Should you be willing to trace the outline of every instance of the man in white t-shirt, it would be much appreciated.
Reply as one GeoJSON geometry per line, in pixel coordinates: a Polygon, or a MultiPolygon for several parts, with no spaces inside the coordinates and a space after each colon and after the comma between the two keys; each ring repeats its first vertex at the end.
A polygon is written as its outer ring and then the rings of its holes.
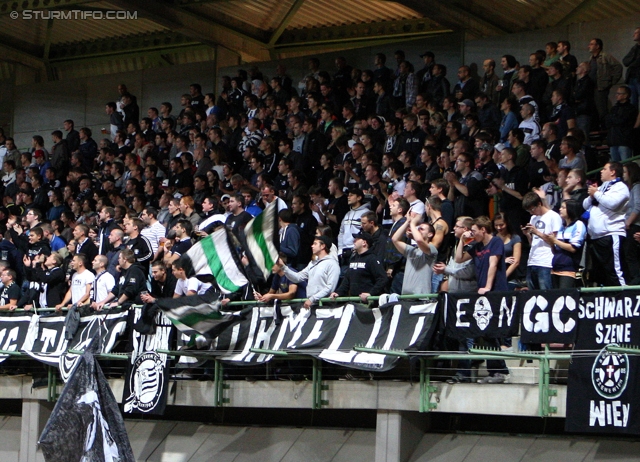
{"type": "Polygon", "coordinates": [[[90,301],[91,291],[95,277],[93,273],[87,269],[87,260],[85,254],[76,254],[71,261],[71,268],[77,271],[73,274],[70,287],[65,296],[62,302],[54,307],[58,310],[68,305],[70,301],[74,305],[81,305],[90,301]]]}
{"type": "Polygon", "coordinates": [[[115,279],[106,269],[109,261],[107,257],[103,255],[98,255],[93,260],[92,265],[96,275],[92,285],[91,301],[98,302],[106,298],[108,294],[112,291],[115,285],[115,279]]]}
{"type": "Polygon", "coordinates": [[[532,290],[538,289],[543,290],[552,288],[552,283],[551,274],[553,255],[553,248],[540,237],[543,235],[551,235],[556,236],[560,230],[562,225],[562,220],[559,214],[550,209],[542,199],[535,192],[528,192],[523,199],[523,208],[532,215],[529,223],[523,228],[523,232],[527,237],[531,246],[527,266],[527,280],[528,288],[532,290]]]}
{"type": "Polygon", "coordinates": [[[178,298],[183,296],[202,295],[212,286],[210,283],[205,283],[194,277],[190,278],[186,278],[186,273],[179,260],[178,260],[172,264],[172,271],[177,280],[173,298],[178,298]]]}

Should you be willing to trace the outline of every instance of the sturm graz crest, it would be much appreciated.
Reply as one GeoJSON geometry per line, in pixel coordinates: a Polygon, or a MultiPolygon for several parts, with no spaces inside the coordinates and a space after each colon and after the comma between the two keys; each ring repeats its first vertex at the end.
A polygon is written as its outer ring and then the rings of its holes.
{"type": "Polygon", "coordinates": [[[163,377],[164,371],[164,367],[162,359],[156,352],[151,351],[142,353],[136,358],[131,370],[131,374],[129,379],[131,394],[125,401],[124,406],[124,411],[128,413],[135,409],[141,412],[150,412],[156,407],[162,396],[164,383],[163,377]]]}
{"type": "MultiPolygon", "coordinates": [[[[619,354],[610,352],[603,348],[595,359],[592,370],[592,381],[594,388],[601,397],[611,399],[619,397],[624,391],[627,385],[629,373],[629,363],[627,354],[619,354]]],[[[615,344],[610,344],[613,346],[619,346],[615,344]]]]}

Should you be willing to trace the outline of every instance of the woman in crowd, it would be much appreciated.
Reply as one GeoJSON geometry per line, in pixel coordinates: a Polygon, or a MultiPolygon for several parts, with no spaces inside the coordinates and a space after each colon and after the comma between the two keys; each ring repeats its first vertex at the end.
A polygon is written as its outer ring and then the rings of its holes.
{"type": "Polygon", "coordinates": [[[517,109],[518,104],[514,97],[508,97],[503,100],[500,107],[503,115],[500,127],[500,142],[503,143],[507,142],[508,135],[511,130],[518,127],[517,109]]]}
{"type": "Polygon", "coordinates": [[[564,223],[556,236],[544,234],[540,237],[547,243],[553,246],[554,255],[552,262],[552,284],[554,288],[568,289],[576,286],[576,277],[580,267],[587,230],[585,225],[580,219],[581,205],[575,201],[570,199],[562,202],[559,209],[559,213],[564,223]]]}
{"type": "Polygon", "coordinates": [[[514,289],[523,286],[523,282],[524,274],[520,267],[520,262],[522,254],[522,241],[520,236],[512,231],[508,221],[502,213],[499,213],[494,217],[493,224],[497,236],[501,238],[504,244],[504,255],[506,266],[506,271],[509,288],[514,289]]]}
{"type": "Polygon", "coordinates": [[[25,265],[25,272],[28,280],[35,281],[19,303],[19,307],[24,303],[25,309],[30,309],[35,305],[41,307],[53,307],[61,303],[67,290],[67,284],[65,284],[65,271],[63,268],[63,258],[59,253],[54,252],[45,258],[44,254],[37,259],[33,259],[30,265],[25,265]]]}

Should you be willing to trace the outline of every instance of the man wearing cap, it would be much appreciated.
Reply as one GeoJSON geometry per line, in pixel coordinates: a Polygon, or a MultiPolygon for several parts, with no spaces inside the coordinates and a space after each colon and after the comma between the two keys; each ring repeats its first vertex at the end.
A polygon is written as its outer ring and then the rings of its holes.
{"type": "Polygon", "coordinates": [[[354,245],[353,234],[361,231],[361,216],[369,210],[369,205],[362,203],[364,195],[361,189],[357,188],[353,188],[349,190],[347,197],[347,205],[351,208],[344,217],[340,225],[340,230],[338,236],[338,254],[343,256],[343,265],[347,264],[351,252],[354,245]]]}
{"type": "Polygon", "coordinates": [[[478,153],[478,159],[480,163],[477,168],[484,179],[484,188],[486,189],[493,179],[500,176],[500,171],[492,156],[493,152],[493,146],[488,143],[483,143],[480,147],[478,153]]]}
{"type": "Polygon", "coordinates": [[[44,179],[47,169],[52,166],[50,162],[46,160],[45,153],[43,150],[39,149],[34,152],[35,163],[40,169],[40,174],[44,179]]]}
{"type": "Polygon", "coordinates": [[[435,64],[435,56],[433,52],[429,51],[425,51],[424,53],[419,56],[423,59],[424,64],[423,68],[417,72],[416,77],[419,87],[419,92],[422,93],[426,92],[428,83],[431,80],[433,68],[435,64]]]}
{"type": "Polygon", "coordinates": [[[469,129],[465,122],[467,115],[471,114],[476,104],[470,99],[465,99],[458,103],[459,109],[459,117],[457,120],[461,126],[461,130],[460,135],[464,136],[468,133],[469,129]]]}
{"type": "Polygon", "coordinates": [[[311,247],[312,252],[314,257],[305,268],[298,272],[290,268],[279,259],[277,264],[282,266],[286,277],[293,283],[298,283],[307,281],[306,291],[307,299],[304,303],[303,307],[308,309],[313,305],[317,303],[319,299],[326,297],[334,291],[338,284],[340,273],[340,266],[334,257],[330,256],[330,251],[332,243],[330,239],[326,236],[316,236],[311,247]]]}
{"type": "Polygon", "coordinates": [[[362,231],[352,234],[354,241],[354,254],[349,263],[344,279],[336,291],[331,294],[331,298],[342,296],[359,296],[362,302],[366,302],[369,296],[373,296],[380,295],[384,290],[388,279],[383,265],[379,258],[369,250],[373,242],[372,236],[368,233],[362,231]]]}

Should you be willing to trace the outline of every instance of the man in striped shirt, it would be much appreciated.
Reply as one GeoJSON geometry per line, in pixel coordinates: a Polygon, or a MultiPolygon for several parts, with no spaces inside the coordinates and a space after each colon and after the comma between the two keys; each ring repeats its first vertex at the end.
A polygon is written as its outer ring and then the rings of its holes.
{"type": "Polygon", "coordinates": [[[140,234],[149,240],[154,256],[153,260],[157,260],[160,247],[160,240],[165,238],[166,229],[158,220],[158,210],[153,207],[146,207],[141,213],[140,218],[146,226],[141,232],[140,234]]]}

